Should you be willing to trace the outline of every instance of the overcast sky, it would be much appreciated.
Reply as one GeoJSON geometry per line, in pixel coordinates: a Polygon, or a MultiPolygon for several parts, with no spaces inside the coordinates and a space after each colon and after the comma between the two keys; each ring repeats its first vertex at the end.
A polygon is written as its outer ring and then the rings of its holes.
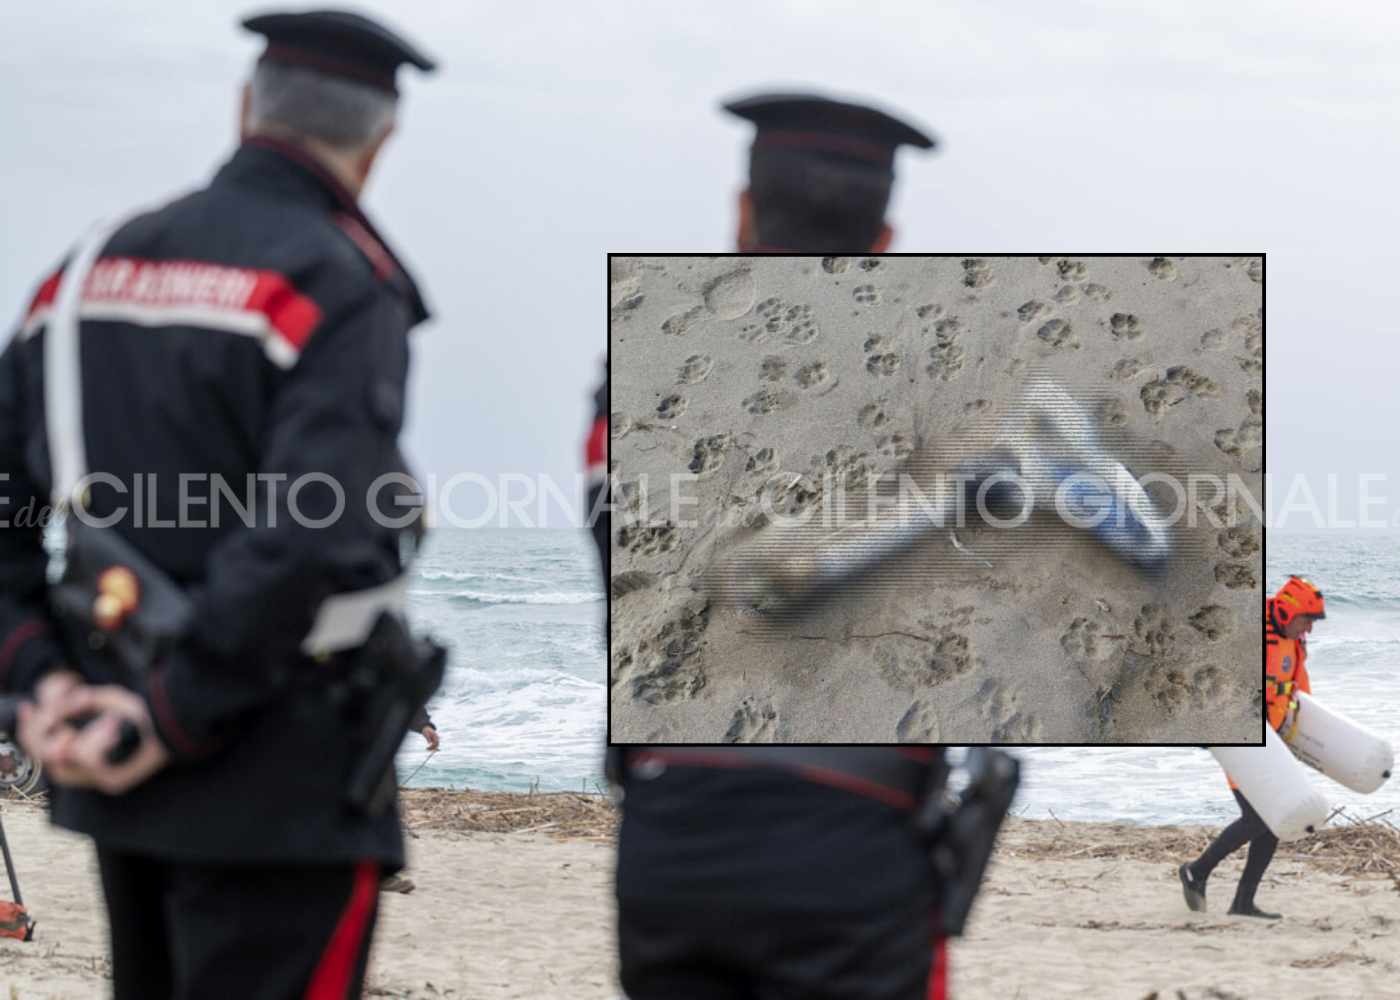
{"type": "MultiPolygon", "coordinates": [[[[546,474],[571,485],[605,342],[605,253],[729,252],[750,126],[716,112],[719,99],[760,90],[803,87],[874,100],[936,133],[942,147],[932,156],[901,152],[893,213],[898,251],[992,254],[1017,252],[1268,253],[1269,466],[1277,481],[1340,472],[1344,507],[1358,471],[1389,473],[1390,510],[1400,510],[1400,464],[1390,412],[1400,358],[1391,238],[1397,227],[1395,164],[1400,161],[1400,9],[1387,3],[1199,0],[1153,5],[1100,0],[859,3],[753,0],[678,5],[645,0],[516,3],[362,2],[442,62],[430,79],[405,71],[402,125],[367,193],[367,209],[419,276],[437,318],[419,333],[408,449],[417,468],[445,478],[459,472],[546,474]]],[[[235,21],[268,5],[205,0],[133,0],[123,3],[56,1],[0,4],[0,92],[5,102],[0,299],[15,314],[40,276],[93,220],[202,184],[233,147],[237,92],[260,47],[235,21]]]]}

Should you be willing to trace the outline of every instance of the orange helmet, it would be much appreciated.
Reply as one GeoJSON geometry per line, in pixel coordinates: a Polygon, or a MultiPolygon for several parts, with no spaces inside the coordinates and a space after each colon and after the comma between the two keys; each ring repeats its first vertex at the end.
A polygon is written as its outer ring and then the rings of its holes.
{"type": "Polygon", "coordinates": [[[1307,615],[1320,619],[1325,618],[1323,595],[1312,583],[1296,575],[1292,575],[1278,592],[1273,602],[1276,619],[1280,625],[1285,625],[1297,615],[1307,615]]]}

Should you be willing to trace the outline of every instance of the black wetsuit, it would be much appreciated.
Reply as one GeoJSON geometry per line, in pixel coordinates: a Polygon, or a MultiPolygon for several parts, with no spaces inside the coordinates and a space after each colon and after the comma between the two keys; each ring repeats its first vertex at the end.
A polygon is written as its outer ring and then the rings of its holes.
{"type": "MultiPolygon", "coordinates": [[[[776,769],[730,764],[723,749],[692,750],[686,765],[667,764],[659,775],[644,762],[662,751],[630,750],[617,875],[622,986],[631,1000],[811,998],[861,997],[870,1000],[921,1000],[936,995],[945,970],[930,917],[933,884],[926,853],[905,805],[776,769]]],[[[889,749],[932,766],[938,749],[889,749]]]]}
{"type": "Polygon", "coordinates": [[[1251,914],[1255,913],[1254,898],[1262,877],[1274,854],[1279,842],[1241,792],[1235,788],[1233,792],[1243,815],[1224,830],[1197,860],[1186,866],[1189,871],[1192,883],[1203,893],[1206,880],[1221,861],[1247,843],[1249,847],[1245,868],[1230,909],[1231,913],[1251,914]]]}

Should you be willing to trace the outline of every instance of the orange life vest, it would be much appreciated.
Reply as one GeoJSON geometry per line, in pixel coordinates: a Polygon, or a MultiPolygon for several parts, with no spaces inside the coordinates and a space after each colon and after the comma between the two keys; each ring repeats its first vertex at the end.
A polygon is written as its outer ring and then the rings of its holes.
{"type": "MultiPolygon", "coordinates": [[[[1310,694],[1310,681],[1305,667],[1306,647],[1304,639],[1291,640],[1284,638],[1275,625],[1273,613],[1274,598],[1266,600],[1265,626],[1266,658],[1265,698],[1269,724],[1276,730],[1282,725],[1288,706],[1296,689],[1310,694]]],[[[1229,787],[1238,788],[1231,778],[1229,787]]]]}

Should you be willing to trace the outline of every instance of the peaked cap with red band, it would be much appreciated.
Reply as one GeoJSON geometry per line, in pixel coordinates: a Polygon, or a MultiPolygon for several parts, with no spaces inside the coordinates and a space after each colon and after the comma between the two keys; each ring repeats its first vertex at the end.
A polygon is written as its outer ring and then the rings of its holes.
{"type": "Polygon", "coordinates": [[[272,13],[248,18],[241,23],[248,30],[266,36],[269,45],[260,59],[304,66],[320,72],[353,80],[397,95],[396,72],[400,64],[409,63],[424,71],[432,71],[436,64],[410,43],[386,27],[360,15],[344,11],[329,10],[298,13],[272,13]]]}
{"type": "Polygon", "coordinates": [[[757,130],[753,151],[757,156],[768,150],[800,150],[840,157],[850,161],[875,167],[892,174],[894,153],[898,146],[906,144],[924,149],[934,148],[935,140],[918,129],[883,112],[866,106],[840,102],[809,94],[767,94],[730,102],[723,106],[726,111],[755,123],[757,130]]]}

